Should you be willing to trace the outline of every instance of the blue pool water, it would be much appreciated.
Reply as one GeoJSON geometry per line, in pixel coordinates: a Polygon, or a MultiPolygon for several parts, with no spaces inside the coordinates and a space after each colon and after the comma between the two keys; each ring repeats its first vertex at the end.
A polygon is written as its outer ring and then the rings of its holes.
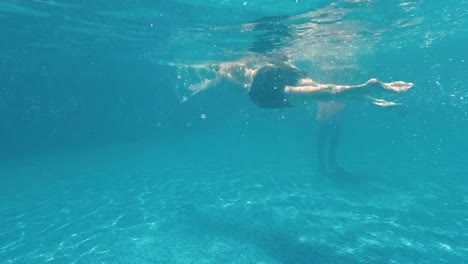
{"type": "Polygon", "coordinates": [[[397,1],[375,0],[307,1],[184,0],[132,1],[2,0],[0,9],[0,263],[282,263],[468,263],[468,55],[468,1],[397,1]],[[259,63],[284,56],[320,83],[358,84],[375,77],[385,82],[402,81],[415,83],[409,91],[387,97],[404,105],[388,108],[374,106],[363,100],[349,100],[342,120],[338,159],[346,172],[327,174],[319,172],[317,164],[317,139],[320,127],[316,120],[316,107],[311,111],[293,107],[279,110],[262,109],[253,104],[242,84],[225,79],[208,86],[221,65],[249,59],[259,63]]]}

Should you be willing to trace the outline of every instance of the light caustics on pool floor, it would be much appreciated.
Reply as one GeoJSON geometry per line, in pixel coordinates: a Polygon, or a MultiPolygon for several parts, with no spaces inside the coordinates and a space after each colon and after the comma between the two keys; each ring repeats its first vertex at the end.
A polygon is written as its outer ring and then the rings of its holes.
{"type": "Polygon", "coordinates": [[[468,247],[461,241],[468,241],[466,234],[468,199],[462,187],[452,186],[450,190],[432,182],[397,184],[383,178],[348,182],[342,179],[324,179],[308,167],[296,167],[286,170],[273,165],[239,169],[199,164],[190,168],[169,166],[164,169],[145,169],[122,171],[90,170],[85,174],[29,186],[0,202],[0,263],[460,263],[468,258],[468,247]]]}

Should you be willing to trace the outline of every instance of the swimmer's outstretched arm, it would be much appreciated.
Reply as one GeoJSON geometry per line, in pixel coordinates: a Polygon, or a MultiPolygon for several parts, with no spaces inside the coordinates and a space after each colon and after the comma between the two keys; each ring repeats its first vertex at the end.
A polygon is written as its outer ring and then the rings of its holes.
{"type": "Polygon", "coordinates": [[[335,97],[339,95],[346,96],[352,95],[353,96],[359,95],[368,96],[384,91],[394,93],[404,92],[411,88],[414,84],[401,81],[386,83],[380,81],[374,78],[369,80],[365,83],[357,85],[348,85],[326,84],[321,84],[316,82],[309,78],[305,78],[300,81],[298,86],[285,86],[285,93],[300,94],[306,94],[312,96],[316,95],[322,97],[329,95],[335,97]]]}

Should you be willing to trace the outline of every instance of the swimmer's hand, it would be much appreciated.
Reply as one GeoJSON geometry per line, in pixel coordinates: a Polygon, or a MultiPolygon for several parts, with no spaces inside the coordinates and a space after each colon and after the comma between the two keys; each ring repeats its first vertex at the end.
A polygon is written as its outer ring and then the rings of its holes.
{"type": "Polygon", "coordinates": [[[389,107],[393,106],[402,105],[401,103],[392,102],[383,100],[384,99],[379,99],[368,96],[366,97],[371,100],[372,104],[383,107],[389,107]]]}
{"type": "Polygon", "coordinates": [[[386,83],[382,83],[382,86],[386,89],[396,92],[404,92],[410,89],[415,84],[411,83],[407,83],[402,81],[395,81],[397,82],[386,83]]]}
{"type": "Polygon", "coordinates": [[[386,83],[379,81],[378,79],[372,78],[366,82],[367,85],[372,84],[380,84],[383,88],[397,93],[404,92],[408,90],[414,86],[414,83],[409,82],[409,83],[401,81],[386,83]]]}

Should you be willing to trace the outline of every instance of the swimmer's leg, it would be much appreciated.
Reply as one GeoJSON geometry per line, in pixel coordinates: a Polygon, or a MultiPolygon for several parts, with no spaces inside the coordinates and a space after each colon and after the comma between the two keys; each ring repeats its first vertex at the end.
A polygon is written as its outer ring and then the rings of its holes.
{"type": "Polygon", "coordinates": [[[339,123],[340,122],[335,120],[331,122],[330,137],[330,142],[328,155],[328,159],[329,165],[332,169],[336,171],[340,171],[342,170],[340,166],[339,166],[337,162],[336,157],[337,150],[339,146],[341,133],[341,127],[339,123]]]}
{"type": "Polygon", "coordinates": [[[330,124],[326,121],[319,121],[318,124],[318,130],[319,128],[317,139],[317,148],[318,166],[320,173],[326,174],[327,172],[326,161],[325,163],[326,148],[328,141],[328,137],[330,133],[330,124]]]}

